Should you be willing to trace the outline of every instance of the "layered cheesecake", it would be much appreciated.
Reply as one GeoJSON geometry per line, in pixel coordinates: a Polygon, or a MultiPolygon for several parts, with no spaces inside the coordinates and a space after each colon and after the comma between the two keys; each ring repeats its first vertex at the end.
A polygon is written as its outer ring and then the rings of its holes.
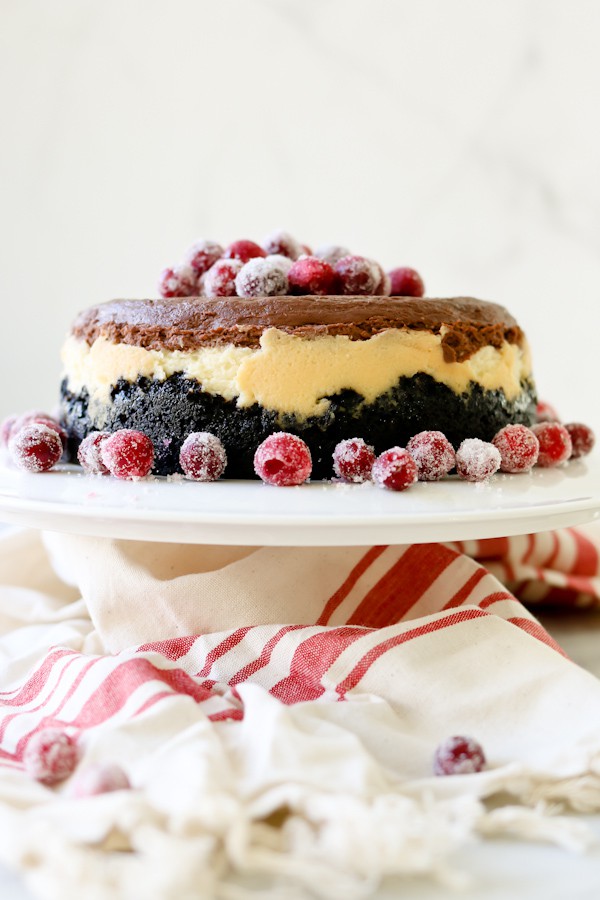
{"type": "Polygon", "coordinates": [[[117,300],[86,310],[75,321],[63,349],[64,376],[61,391],[62,424],[68,432],[70,456],[74,459],[80,442],[89,432],[136,428],[149,436],[155,445],[155,474],[178,473],[180,447],[191,432],[208,431],[219,437],[227,450],[227,478],[252,478],[255,448],[270,434],[281,429],[301,436],[309,446],[313,459],[313,478],[331,478],[333,449],[340,440],[361,436],[379,452],[395,445],[402,445],[422,430],[441,430],[456,447],[465,437],[489,440],[507,423],[533,423],[536,399],[527,340],[512,316],[501,306],[470,298],[439,299],[369,296],[285,296],[251,298],[177,298],[154,300],[117,300]]]}

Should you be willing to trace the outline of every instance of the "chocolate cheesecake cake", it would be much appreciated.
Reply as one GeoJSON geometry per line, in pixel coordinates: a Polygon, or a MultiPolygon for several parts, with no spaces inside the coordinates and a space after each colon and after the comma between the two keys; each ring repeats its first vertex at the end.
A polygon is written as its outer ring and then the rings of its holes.
{"type": "Polygon", "coordinates": [[[89,309],[78,316],[64,345],[61,411],[71,459],[75,459],[79,443],[90,431],[132,428],[145,432],[155,444],[155,474],[179,473],[179,450],[190,432],[209,431],[220,438],[228,455],[227,478],[253,478],[253,452],[268,435],[281,429],[299,435],[309,446],[313,460],[313,478],[331,478],[333,449],[340,440],[361,436],[379,452],[394,445],[402,445],[421,430],[441,430],[456,447],[465,437],[489,440],[507,423],[533,423],[536,399],[527,340],[512,316],[501,306],[470,298],[438,299],[378,296],[279,296],[247,299],[191,297],[154,300],[117,300],[89,309]]]}

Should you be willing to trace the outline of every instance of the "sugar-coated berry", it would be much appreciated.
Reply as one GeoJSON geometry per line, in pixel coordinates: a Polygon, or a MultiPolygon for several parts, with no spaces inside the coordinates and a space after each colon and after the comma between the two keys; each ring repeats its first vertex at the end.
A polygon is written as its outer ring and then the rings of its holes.
{"type": "Polygon", "coordinates": [[[154,447],[149,437],[139,431],[131,429],[122,429],[110,435],[101,445],[101,455],[102,461],[112,475],[118,478],[128,480],[135,480],[144,477],[150,473],[154,459],[154,447]]]}
{"type": "Polygon", "coordinates": [[[61,438],[55,429],[45,424],[33,423],[21,428],[10,438],[9,449],[11,458],[18,467],[26,471],[36,473],[48,471],[53,468],[60,459],[63,452],[63,446],[61,438]]]}
{"type": "Polygon", "coordinates": [[[396,491],[405,490],[418,480],[418,472],[417,467],[412,457],[405,448],[393,447],[386,451],[376,458],[372,468],[372,477],[374,482],[380,486],[396,491]]]}
{"type": "Polygon", "coordinates": [[[286,432],[278,432],[268,436],[257,449],[254,458],[254,468],[257,475],[266,483],[277,486],[291,486],[303,484],[310,476],[312,469],[312,461],[310,451],[305,442],[297,436],[286,432]]]}
{"type": "Polygon", "coordinates": [[[335,265],[335,270],[339,277],[341,292],[347,295],[374,295],[380,279],[379,271],[368,258],[359,256],[348,255],[341,258],[335,265]]]}
{"type": "Polygon", "coordinates": [[[193,244],[187,252],[184,261],[185,265],[189,266],[196,272],[197,276],[203,275],[216,261],[222,257],[224,251],[221,245],[215,242],[207,240],[202,240],[193,244]]]}
{"type": "Polygon", "coordinates": [[[594,446],[595,442],[595,435],[590,427],[582,423],[566,423],[564,426],[568,432],[572,443],[572,449],[571,458],[579,458],[590,453],[594,446]]]}
{"type": "Polygon", "coordinates": [[[47,424],[49,421],[58,424],[49,413],[39,410],[29,410],[29,411],[10,417],[11,422],[7,432],[7,443],[10,443],[10,438],[18,432],[22,427],[35,423],[47,424]]]}
{"type": "Polygon", "coordinates": [[[274,254],[266,257],[266,261],[267,261],[279,267],[286,275],[293,264],[293,261],[289,257],[278,254],[274,254]]]}
{"type": "Polygon", "coordinates": [[[69,787],[69,796],[79,799],[111,792],[130,789],[131,785],[128,776],[121,766],[115,763],[103,763],[99,762],[90,764],[76,773],[69,787]]]}
{"type": "Polygon", "coordinates": [[[424,296],[425,290],[423,280],[417,271],[408,267],[400,267],[392,270],[388,273],[391,283],[391,288],[390,292],[391,296],[421,297],[424,296]]]}
{"type": "Polygon", "coordinates": [[[378,274],[378,280],[374,292],[375,296],[390,296],[391,290],[391,279],[385,272],[380,264],[376,260],[371,260],[371,262],[378,274]]]}
{"type": "Polygon", "coordinates": [[[536,408],[536,418],[537,422],[554,421],[560,421],[560,417],[555,409],[551,404],[544,401],[538,401],[536,408]]]}
{"type": "Polygon", "coordinates": [[[77,453],[78,461],[86,473],[97,475],[106,475],[110,474],[109,470],[102,460],[101,450],[103,444],[110,436],[110,432],[99,432],[95,431],[90,433],[84,438],[79,446],[77,453]]]}
{"type": "Polygon", "coordinates": [[[264,258],[257,257],[250,260],[243,266],[236,277],[235,283],[238,296],[248,298],[266,296],[278,296],[287,294],[288,288],[288,278],[281,266],[264,258]]]}
{"type": "Polygon", "coordinates": [[[533,425],[532,429],[539,442],[539,454],[537,463],[538,467],[549,468],[560,465],[568,460],[572,453],[572,442],[568,430],[558,422],[543,422],[533,425]]]}
{"type": "Polygon", "coordinates": [[[314,256],[326,262],[333,267],[343,257],[351,255],[350,249],[339,245],[323,245],[316,249],[314,253],[314,256]]]}
{"type": "Polygon", "coordinates": [[[220,478],[226,468],[227,458],[225,449],[219,438],[210,432],[195,432],[188,435],[181,448],[179,459],[181,468],[187,479],[204,482],[211,482],[220,478]]]}
{"type": "Polygon", "coordinates": [[[19,415],[12,415],[5,418],[0,425],[0,446],[7,447],[10,439],[13,427],[19,418],[19,415]]]}
{"type": "Polygon", "coordinates": [[[322,295],[335,294],[339,292],[339,280],[337,274],[331,265],[315,257],[302,257],[293,264],[288,273],[288,280],[290,293],[296,295],[322,295]]]}
{"type": "Polygon", "coordinates": [[[452,736],[439,745],[434,753],[433,766],[434,774],[440,776],[478,773],[483,770],[486,764],[486,759],[481,745],[471,737],[459,736],[452,736]]]}
{"type": "Polygon", "coordinates": [[[304,252],[302,245],[286,231],[276,231],[269,235],[262,243],[262,247],[267,255],[282,255],[294,261],[298,259],[304,252]]]}
{"type": "Polygon", "coordinates": [[[29,776],[47,785],[52,785],[60,782],[73,773],[78,761],[78,749],[75,740],[60,728],[47,728],[37,732],[29,739],[23,755],[23,761],[25,770],[29,776]]]}
{"type": "MultiPolygon", "coordinates": [[[[40,424],[45,425],[55,431],[60,438],[64,450],[67,444],[67,434],[64,428],[53,418],[47,415],[35,415],[37,416],[30,417],[26,424],[40,424]]],[[[22,425],[18,422],[14,427],[17,431],[22,425]]]]}
{"type": "Polygon", "coordinates": [[[333,453],[333,466],[336,476],[348,482],[361,483],[371,479],[371,472],[376,457],[374,448],[366,443],[362,438],[350,438],[337,443],[333,453]]]}
{"type": "Polygon", "coordinates": [[[239,259],[243,264],[256,257],[264,257],[268,254],[256,243],[249,240],[238,240],[228,246],[223,255],[224,259],[239,259]]]}
{"type": "Polygon", "coordinates": [[[495,473],[501,466],[501,456],[499,451],[493,444],[477,439],[466,439],[461,444],[456,453],[456,469],[459,476],[466,481],[480,482],[485,480],[495,473]]]}
{"type": "Polygon", "coordinates": [[[500,451],[501,461],[500,470],[507,473],[519,473],[528,471],[537,463],[539,452],[539,441],[531,429],[521,424],[509,424],[501,429],[494,437],[492,443],[500,451]]]}
{"type": "Polygon", "coordinates": [[[206,297],[211,298],[236,296],[236,287],[235,282],[237,275],[244,264],[238,259],[218,260],[208,271],[203,277],[202,284],[202,290],[206,297]]]}
{"type": "Polygon", "coordinates": [[[166,298],[186,297],[198,295],[198,274],[191,266],[187,265],[174,266],[176,267],[165,268],[160,275],[158,287],[161,297],[166,298]]]}
{"type": "Polygon", "coordinates": [[[452,445],[441,431],[423,431],[413,436],[409,441],[406,448],[416,463],[419,481],[436,481],[446,476],[455,466],[455,452],[452,445]]]}

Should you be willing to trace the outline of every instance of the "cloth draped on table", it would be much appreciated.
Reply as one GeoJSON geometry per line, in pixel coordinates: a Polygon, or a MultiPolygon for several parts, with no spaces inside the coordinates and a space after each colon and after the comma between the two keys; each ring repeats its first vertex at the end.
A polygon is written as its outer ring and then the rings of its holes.
{"type": "Polygon", "coordinates": [[[537,602],[573,607],[600,606],[600,531],[593,526],[525,537],[462,543],[351,548],[251,548],[156,544],[32,532],[9,533],[0,545],[0,860],[22,872],[34,894],[53,900],[77,895],[148,900],[247,896],[267,878],[274,896],[367,897],[386,876],[459,878],[452,853],[467,842],[497,835],[553,842],[575,850],[589,846],[590,833],[571,811],[600,811],[600,681],[569,660],[528,609],[537,602]],[[76,737],[84,766],[95,761],[119,762],[128,773],[134,789],[79,800],[69,796],[69,781],[53,789],[31,780],[23,770],[23,753],[33,733],[57,725],[76,737]],[[431,760],[437,744],[454,733],[475,736],[484,747],[489,765],[479,774],[433,778],[431,760]]]}

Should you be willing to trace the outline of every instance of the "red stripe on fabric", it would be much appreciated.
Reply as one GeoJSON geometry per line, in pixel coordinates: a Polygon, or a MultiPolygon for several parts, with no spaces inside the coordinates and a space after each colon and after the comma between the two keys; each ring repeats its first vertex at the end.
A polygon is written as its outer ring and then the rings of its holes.
{"type": "Polygon", "coordinates": [[[537,535],[531,534],[527,535],[528,544],[527,549],[523,556],[521,560],[521,564],[527,563],[530,559],[533,553],[536,546],[537,540],[537,535]]]}
{"type": "Polygon", "coordinates": [[[524,617],[510,617],[507,621],[520,628],[528,634],[537,639],[562,655],[568,659],[567,655],[558,644],[538,622],[524,617]]]}
{"type": "Polygon", "coordinates": [[[273,650],[279,641],[287,634],[298,629],[310,627],[310,626],[297,624],[283,627],[266,642],[259,656],[239,670],[227,683],[231,686],[235,685],[244,681],[269,663],[273,650]]]}
{"type": "Polygon", "coordinates": [[[479,602],[478,605],[481,609],[485,610],[497,602],[508,600],[515,600],[514,596],[510,593],[505,591],[499,591],[488,595],[479,602]]]}
{"type": "Polygon", "coordinates": [[[348,624],[375,628],[388,626],[401,621],[404,616],[438,577],[459,555],[456,551],[441,544],[417,544],[409,547],[403,555],[386,573],[367,594],[349,618],[348,624]]]}
{"type": "Polygon", "coordinates": [[[39,668],[35,670],[30,677],[16,694],[12,691],[0,694],[0,697],[8,697],[9,694],[15,694],[9,700],[0,702],[5,702],[12,706],[24,705],[30,702],[37,696],[44,687],[51,672],[54,667],[55,663],[66,656],[72,655],[76,658],[77,654],[71,650],[56,649],[48,654],[39,668]]]}
{"type": "Polygon", "coordinates": [[[475,619],[485,617],[489,614],[477,608],[469,607],[433,620],[395,636],[382,642],[367,652],[347,676],[334,688],[338,694],[342,695],[355,688],[371,666],[384,654],[395,647],[421,636],[435,632],[448,627],[475,619]]]}
{"type": "Polygon", "coordinates": [[[271,688],[270,693],[286,704],[318,699],[326,690],[321,683],[321,678],[331,667],[348,646],[368,632],[363,628],[340,627],[312,635],[298,646],[293,656],[290,667],[290,673],[271,688]]]}
{"type": "Polygon", "coordinates": [[[510,539],[506,537],[483,539],[478,541],[478,547],[474,558],[481,559],[494,559],[503,557],[507,555],[509,551],[509,543],[510,539]]]}
{"type": "Polygon", "coordinates": [[[543,563],[542,562],[538,568],[538,572],[544,569],[551,569],[555,562],[561,549],[558,534],[555,532],[550,532],[550,536],[552,541],[552,546],[551,551],[543,563]]]}
{"type": "Polygon", "coordinates": [[[600,557],[598,548],[583,534],[575,528],[568,529],[575,539],[577,552],[575,562],[571,570],[573,574],[588,576],[592,577],[597,576],[600,572],[600,557]]]}
{"type": "Polygon", "coordinates": [[[330,597],[316,623],[318,625],[327,625],[334,613],[351,591],[358,581],[362,576],[387,548],[387,544],[383,546],[375,546],[369,549],[351,571],[347,578],[334,594],[330,597]]]}
{"type": "Polygon", "coordinates": [[[207,654],[203,668],[197,673],[197,677],[204,677],[208,676],[214,663],[223,656],[240,643],[247,634],[254,626],[246,626],[238,629],[230,634],[219,644],[207,654]]]}
{"type": "Polygon", "coordinates": [[[454,608],[461,605],[472,592],[482,579],[489,574],[485,568],[478,566],[478,568],[443,607],[444,610],[454,608]]]}
{"type": "Polygon", "coordinates": [[[198,638],[198,635],[189,635],[191,636],[180,637],[144,644],[137,647],[137,652],[141,653],[146,652],[156,652],[168,659],[172,661],[177,661],[188,653],[198,638]]]}
{"type": "Polygon", "coordinates": [[[240,721],[244,719],[244,711],[240,709],[231,709],[229,710],[223,710],[216,713],[210,714],[207,718],[214,722],[229,720],[240,721]]]}

